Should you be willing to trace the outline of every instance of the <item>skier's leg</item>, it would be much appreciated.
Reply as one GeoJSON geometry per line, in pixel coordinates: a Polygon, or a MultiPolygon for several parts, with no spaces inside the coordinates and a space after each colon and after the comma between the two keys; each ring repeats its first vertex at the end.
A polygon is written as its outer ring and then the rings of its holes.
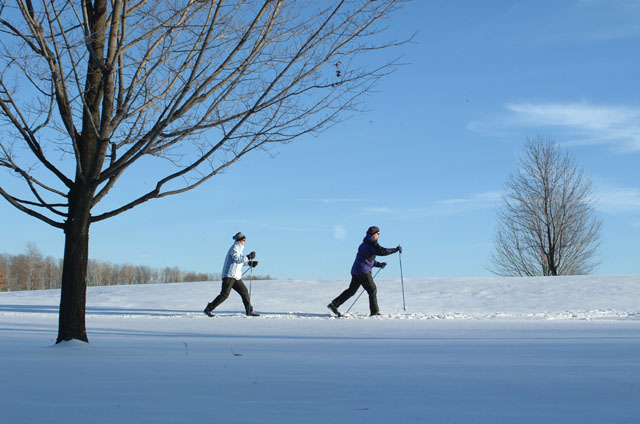
{"type": "Polygon", "coordinates": [[[227,299],[233,286],[234,286],[235,279],[227,277],[225,277],[222,281],[221,291],[219,295],[210,303],[206,307],[205,311],[212,311],[227,299]]]}
{"type": "Polygon", "coordinates": [[[352,296],[356,293],[361,284],[356,276],[352,276],[351,282],[348,288],[345,290],[337,297],[330,303],[337,308],[341,305],[352,296]]]}
{"type": "Polygon", "coordinates": [[[377,288],[370,272],[366,274],[362,275],[361,283],[363,287],[367,292],[369,296],[370,312],[371,315],[379,315],[379,309],[377,301],[377,288]]]}
{"type": "Polygon", "coordinates": [[[245,308],[246,314],[250,315],[253,310],[250,301],[250,297],[249,292],[246,286],[242,280],[236,280],[234,286],[233,284],[233,289],[240,295],[245,308]]]}

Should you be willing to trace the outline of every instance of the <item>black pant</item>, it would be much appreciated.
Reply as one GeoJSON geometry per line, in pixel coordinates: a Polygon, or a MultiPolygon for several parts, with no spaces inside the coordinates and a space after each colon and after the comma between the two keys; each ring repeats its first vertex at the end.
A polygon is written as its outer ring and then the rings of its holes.
{"type": "Polygon", "coordinates": [[[359,287],[362,286],[367,291],[369,298],[370,313],[375,314],[379,313],[379,310],[377,302],[377,288],[373,280],[371,273],[364,274],[354,275],[353,274],[351,282],[348,288],[331,302],[337,307],[341,305],[358,291],[359,287]]]}
{"type": "Polygon", "coordinates": [[[206,309],[210,311],[217,307],[227,299],[232,289],[236,291],[241,297],[245,308],[246,314],[250,314],[252,310],[249,293],[248,289],[241,279],[237,280],[226,276],[222,281],[221,293],[210,303],[208,304],[206,309]]]}

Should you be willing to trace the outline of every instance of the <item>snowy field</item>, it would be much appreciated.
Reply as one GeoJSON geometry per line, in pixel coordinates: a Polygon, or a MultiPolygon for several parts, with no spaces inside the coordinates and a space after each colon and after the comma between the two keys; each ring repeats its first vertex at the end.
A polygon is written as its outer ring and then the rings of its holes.
{"type": "MultiPolygon", "coordinates": [[[[331,318],[325,305],[347,287],[349,281],[253,281],[253,304],[260,317],[244,318],[239,297],[234,291],[211,319],[201,312],[219,291],[219,282],[89,288],[86,325],[91,343],[72,342],[55,345],[59,291],[1,293],[0,298],[0,422],[9,423],[456,423],[640,423],[640,276],[590,276],[549,278],[405,279],[406,312],[403,308],[400,279],[377,279],[382,317],[368,318],[365,293],[346,318],[331,318]]],[[[355,297],[340,307],[345,312],[355,297]]]]}

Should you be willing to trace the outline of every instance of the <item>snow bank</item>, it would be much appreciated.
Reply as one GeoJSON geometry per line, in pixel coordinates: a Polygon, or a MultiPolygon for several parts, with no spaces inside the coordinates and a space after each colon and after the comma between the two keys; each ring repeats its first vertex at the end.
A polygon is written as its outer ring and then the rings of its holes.
{"type": "MultiPolygon", "coordinates": [[[[384,316],[377,319],[565,319],[638,319],[640,315],[640,275],[621,275],[617,276],[590,276],[511,278],[433,278],[405,279],[404,283],[406,311],[403,307],[401,279],[377,279],[379,305],[384,316]]],[[[89,316],[154,316],[177,317],[200,313],[206,304],[219,293],[220,282],[206,282],[128,286],[90,287],[88,291],[87,310],[89,316]]],[[[251,283],[253,303],[264,319],[322,319],[330,317],[325,306],[348,286],[349,280],[260,280],[251,283]]],[[[0,293],[0,314],[57,314],[59,291],[0,293]]],[[[243,309],[238,295],[234,292],[219,309],[218,314],[240,313],[243,309]]],[[[367,317],[368,308],[366,292],[351,309],[353,318],[367,317]]],[[[345,312],[355,300],[356,295],[339,308],[345,312]]]]}

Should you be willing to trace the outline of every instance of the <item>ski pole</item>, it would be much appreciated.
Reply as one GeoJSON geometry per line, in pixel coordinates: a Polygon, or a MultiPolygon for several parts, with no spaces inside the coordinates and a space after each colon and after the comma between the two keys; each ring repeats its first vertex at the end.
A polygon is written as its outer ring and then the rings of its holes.
{"type": "Polygon", "coordinates": [[[249,293],[249,297],[251,300],[252,284],[252,271],[253,267],[250,267],[250,282],[249,293]]]}
{"type": "MultiPolygon", "coordinates": [[[[353,307],[365,290],[364,287],[362,290],[350,307],[349,307],[345,313],[348,313],[351,308],[353,307]]],[[[382,269],[381,267],[375,274],[373,277],[374,279],[382,269]]]]}
{"type": "Polygon", "coordinates": [[[401,256],[401,252],[399,252],[399,260],[400,264],[401,280],[402,293],[403,303],[403,310],[406,311],[405,298],[404,288],[403,277],[402,263],[401,256]]]}
{"type": "Polygon", "coordinates": [[[242,274],[243,277],[247,272],[251,271],[250,274],[250,287],[249,294],[251,295],[252,277],[252,267],[247,268],[242,274]]]}

